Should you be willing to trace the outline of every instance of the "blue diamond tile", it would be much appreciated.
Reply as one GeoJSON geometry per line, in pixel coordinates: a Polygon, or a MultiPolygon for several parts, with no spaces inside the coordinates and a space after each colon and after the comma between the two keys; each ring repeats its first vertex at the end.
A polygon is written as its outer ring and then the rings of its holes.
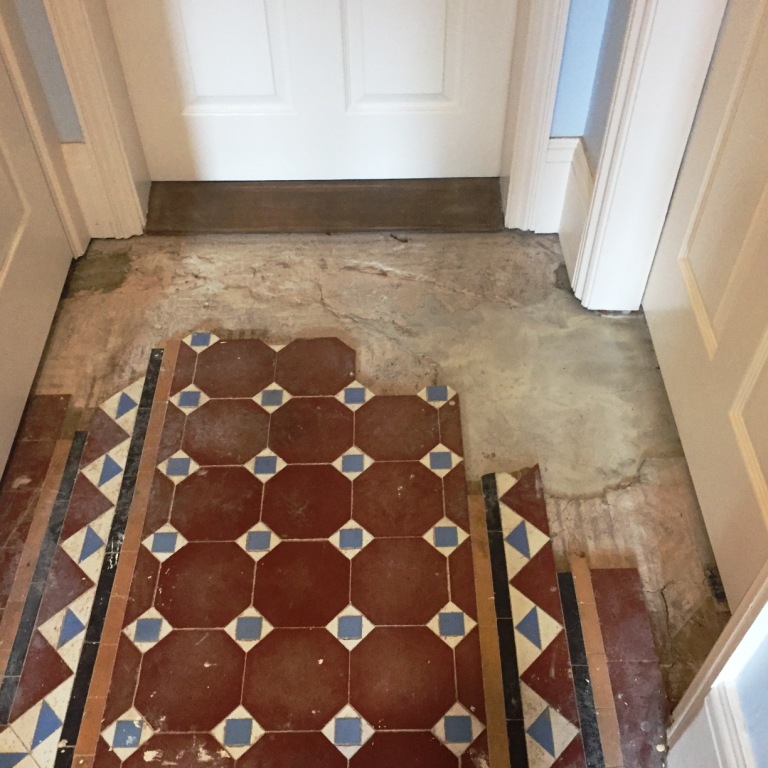
{"type": "Polygon", "coordinates": [[[358,717],[353,718],[345,717],[340,717],[335,720],[334,731],[334,743],[338,746],[360,745],[362,738],[362,730],[361,719],[358,717]]]}
{"type": "Polygon", "coordinates": [[[105,543],[90,526],[86,528],[78,561],[82,562],[103,547],[105,547],[105,543]]]}
{"type": "Polygon", "coordinates": [[[136,625],[133,639],[137,642],[155,642],[159,640],[162,627],[162,620],[158,618],[140,618],[136,620],[136,625]]]}
{"type": "Polygon", "coordinates": [[[349,387],[344,390],[344,402],[347,404],[361,404],[365,402],[366,398],[366,390],[362,387],[349,387]]]}
{"type": "Polygon", "coordinates": [[[476,622],[451,601],[426,625],[449,646],[455,647],[476,627],[476,622]]]}
{"type": "Polygon", "coordinates": [[[116,419],[118,419],[134,409],[138,407],[138,403],[125,392],[122,392],[118,400],[116,411],[116,419]]]}
{"type": "Polygon", "coordinates": [[[452,526],[438,526],[434,528],[434,543],[436,547],[454,547],[458,546],[458,527],[454,525],[452,526]]]}
{"type": "Polygon", "coordinates": [[[551,755],[555,757],[555,750],[554,737],[549,707],[546,708],[532,724],[527,729],[527,733],[544,749],[551,755]]]}
{"type": "Polygon", "coordinates": [[[247,652],[266,637],[272,631],[272,626],[256,609],[251,606],[231,622],[225,629],[228,635],[242,648],[247,652]]]}
{"type": "Polygon", "coordinates": [[[539,624],[537,607],[533,607],[526,616],[517,623],[516,627],[519,632],[534,645],[541,650],[541,636],[539,624]]]}
{"type": "Polygon", "coordinates": [[[444,637],[455,636],[459,636],[463,637],[465,633],[464,616],[463,612],[447,612],[439,614],[439,634],[444,637]]]}
{"type": "Polygon", "coordinates": [[[467,744],[472,742],[472,724],[470,716],[458,715],[447,715],[444,719],[446,741],[450,743],[461,744],[467,744]]]}
{"type": "Polygon", "coordinates": [[[350,410],[355,411],[369,400],[372,395],[363,385],[355,381],[350,384],[339,392],[335,397],[350,410]]]}
{"type": "Polygon", "coordinates": [[[338,620],[338,637],[341,639],[347,639],[352,640],[357,639],[361,639],[363,635],[363,621],[362,616],[341,616],[338,620]]]}
{"type": "Polygon", "coordinates": [[[119,475],[123,472],[123,469],[108,453],[105,457],[100,476],[99,475],[98,486],[100,487],[119,475]]]}
{"type": "Polygon", "coordinates": [[[243,616],[236,619],[236,627],[235,634],[237,640],[253,640],[257,641],[261,639],[263,626],[263,618],[260,616],[243,616]]]}
{"type": "Polygon", "coordinates": [[[257,561],[278,545],[281,539],[263,523],[259,523],[253,528],[241,536],[238,540],[238,544],[253,558],[257,561]]]}
{"type": "Polygon", "coordinates": [[[341,549],[360,549],[363,545],[363,533],[362,529],[357,528],[355,529],[340,530],[339,545],[341,549]]]}
{"type": "Polygon", "coordinates": [[[131,720],[120,720],[116,723],[112,746],[120,748],[127,747],[134,747],[139,745],[142,732],[142,723],[131,720]]]}
{"type": "Polygon", "coordinates": [[[468,533],[455,523],[444,516],[422,537],[438,550],[447,556],[449,555],[468,538],[468,533]]]}
{"type": "Polygon", "coordinates": [[[254,464],[254,474],[275,474],[277,470],[277,456],[260,456],[255,459],[254,464]]]}
{"type": "Polygon", "coordinates": [[[444,477],[448,473],[462,461],[460,457],[444,445],[438,445],[421,459],[421,463],[440,477],[444,477]]]}
{"type": "Polygon", "coordinates": [[[13,768],[21,762],[25,758],[29,755],[25,752],[20,753],[0,753],[0,768],[13,768]]]}
{"type": "Polygon", "coordinates": [[[153,732],[151,728],[137,711],[132,707],[102,732],[102,736],[118,757],[123,760],[129,756],[150,738],[153,732]]]}
{"type": "Polygon", "coordinates": [[[172,458],[168,459],[167,464],[166,475],[173,477],[185,477],[190,473],[191,459],[187,457],[182,458],[172,458]]]}
{"type": "Polygon", "coordinates": [[[246,545],[247,552],[265,552],[270,550],[272,534],[270,531],[252,531],[247,534],[246,545]]]}
{"type": "Polygon", "coordinates": [[[36,723],[32,741],[32,749],[35,748],[51,735],[55,733],[57,729],[61,727],[63,723],[56,714],[47,701],[43,700],[41,708],[36,723]]]}
{"type": "Polygon", "coordinates": [[[322,732],[341,753],[348,758],[352,757],[357,751],[373,734],[374,730],[351,706],[347,705],[323,728],[322,732]]]}
{"type": "Polygon", "coordinates": [[[359,473],[363,471],[364,467],[364,459],[362,455],[351,455],[342,457],[342,473],[359,473]]]}
{"type": "Polygon", "coordinates": [[[158,560],[163,561],[181,549],[187,542],[185,538],[170,524],[166,524],[155,532],[144,539],[143,544],[158,560]]]}
{"type": "Polygon", "coordinates": [[[244,718],[235,718],[225,721],[224,732],[224,746],[249,746],[251,743],[253,728],[253,720],[244,718]]]}
{"type": "Polygon", "coordinates": [[[372,461],[368,456],[356,448],[352,448],[346,453],[339,457],[333,464],[338,470],[351,479],[353,479],[362,473],[371,465],[372,461]]]}
{"type": "Polygon", "coordinates": [[[448,398],[448,387],[444,385],[438,386],[429,386],[426,388],[427,402],[445,402],[448,398]]]}
{"type": "Polygon", "coordinates": [[[429,454],[430,458],[430,468],[434,470],[450,469],[453,465],[451,453],[447,451],[434,451],[429,454]]]}
{"type": "Polygon", "coordinates": [[[172,553],[175,551],[178,538],[178,534],[170,532],[159,532],[154,535],[151,547],[151,551],[154,553],[172,553]]]}
{"type": "Polygon", "coordinates": [[[58,640],[57,647],[60,648],[68,642],[76,637],[85,630],[85,624],[68,608],[63,620],[61,629],[58,640]]]}
{"type": "Polygon", "coordinates": [[[201,391],[190,390],[186,390],[179,393],[178,398],[178,405],[183,408],[196,408],[200,405],[201,395],[201,391]]]}
{"type": "Polygon", "coordinates": [[[227,751],[236,759],[243,754],[263,735],[264,731],[243,706],[239,706],[223,721],[213,729],[213,734],[227,751]]]}
{"type": "Polygon", "coordinates": [[[505,541],[525,557],[530,559],[530,547],[526,525],[525,521],[522,521],[505,537],[505,541]]]}

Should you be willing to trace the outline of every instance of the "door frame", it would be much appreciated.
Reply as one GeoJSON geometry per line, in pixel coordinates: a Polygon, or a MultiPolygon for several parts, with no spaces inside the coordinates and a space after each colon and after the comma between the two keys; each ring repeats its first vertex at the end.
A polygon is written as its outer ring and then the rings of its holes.
{"type": "Polygon", "coordinates": [[[633,0],[611,108],[594,180],[594,190],[576,261],[572,283],[576,295],[588,309],[618,311],[639,310],[665,220],[728,0],[633,0]],[[670,77],[669,61],[682,63],[670,77]],[[660,112],[664,113],[664,122],[657,119],[660,112]]]}
{"type": "MultiPolygon", "coordinates": [[[[85,137],[84,146],[71,149],[68,161],[93,237],[125,237],[141,233],[145,220],[150,180],[117,50],[114,41],[105,0],[69,0],[65,3],[44,0],[85,137]]],[[[545,163],[570,0],[517,0],[517,18],[507,120],[507,140],[501,174],[502,193],[508,210],[519,209],[523,214],[508,216],[507,227],[531,229],[534,208],[526,202],[534,200],[545,163]]]]}
{"type": "Polygon", "coordinates": [[[73,258],[77,258],[85,252],[90,239],[90,234],[83,216],[75,190],[71,180],[56,129],[30,53],[25,43],[25,37],[20,21],[12,4],[2,1],[0,5],[0,54],[6,66],[31,138],[50,189],[58,214],[67,237],[73,258]]]}

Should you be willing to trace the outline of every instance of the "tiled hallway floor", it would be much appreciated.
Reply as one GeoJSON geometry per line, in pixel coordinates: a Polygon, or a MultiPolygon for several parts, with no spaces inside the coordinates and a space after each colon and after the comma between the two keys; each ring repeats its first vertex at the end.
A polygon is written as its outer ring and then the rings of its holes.
{"type": "Polygon", "coordinates": [[[5,663],[0,692],[0,768],[129,768],[149,764],[172,766],[364,768],[397,764],[420,768],[654,768],[663,764],[666,700],[638,573],[634,568],[592,572],[576,562],[571,573],[558,574],[539,467],[483,477],[483,498],[467,494],[459,397],[448,385],[430,384],[414,395],[377,395],[357,380],[356,352],[336,338],[302,338],[283,346],[199,330],[152,351],[145,375],[104,401],[70,440],[57,438],[73,413],[67,398],[39,397],[32,401],[0,497],[30,492],[37,498],[15,580],[0,623],[0,652],[5,663]]]}

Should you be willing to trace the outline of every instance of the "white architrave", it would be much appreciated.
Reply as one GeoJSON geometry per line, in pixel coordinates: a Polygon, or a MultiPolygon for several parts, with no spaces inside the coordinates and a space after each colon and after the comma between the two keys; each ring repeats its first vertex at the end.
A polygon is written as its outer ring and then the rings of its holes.
{"type": "Polygon", "coordinates": [[[13,8],[2,4],[0,8],[0,54],[5,63],[36,150],[74,258],[82,255],[87,247],[90,237],[68,171],[56,131],[29,52],[25,45],[19,43],[25,39],[20,22],[13,8]]]}
{"type": "Polygon", "coordinates": [[[45,0],[45,5],[82,128],[84,142],[65,146],[65,155],[70,173],[92,237],[124,238],[143,233],[150,181],[104,0],[45,0]]]}
{"type": "Polygon", "coordinates": [[[631,12],[604,143],[595,178],[595,189],[572,284],[576,295],[588,309],[627,311],[639,309],[646,285],[727,2],[723,0],[634,0],[631,12]]]}
{"type": "Polygon", "coordinates": [[[564,43],[570,0],[520,0],[518,4],[514,54],[511,74],[504,154],[502,161],[501,182],[506,227],[525,230],[538,230],[537,213],[539,206],[538,199],[547,160],[551,126],[564,43]]]}

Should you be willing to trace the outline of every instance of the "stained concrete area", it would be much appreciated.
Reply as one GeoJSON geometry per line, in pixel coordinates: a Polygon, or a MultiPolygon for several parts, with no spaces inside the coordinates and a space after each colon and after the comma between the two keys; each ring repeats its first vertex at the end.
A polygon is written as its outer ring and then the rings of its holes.
{"type": "Polygon", "coordinates": [[[40,393],[71,392],[80,405],[93,406],[142,373],[151,346],[194,329],[245,331],[277,343],[299,336],[337,335],[358,350],[359,379],[378,393],[412,393],[433,382],[450,384],[461,394],[467,468],[470,482],[489,472],[509,471],[539,462],[546,488],[559,568],[567,568],[570,553],[585,553],[594,567],[638,566],[642,577],[671,700],[677,700],[727,620],[727,607],[713,598],[705,573],[713,562],[643,315],[609,316],[586,312],[567,289],[557,237],[504,232],[484,235],[370,235],[141,237],[126,241],[97,241],[75,266],[62,301],[36,387],[40,393]]]}

